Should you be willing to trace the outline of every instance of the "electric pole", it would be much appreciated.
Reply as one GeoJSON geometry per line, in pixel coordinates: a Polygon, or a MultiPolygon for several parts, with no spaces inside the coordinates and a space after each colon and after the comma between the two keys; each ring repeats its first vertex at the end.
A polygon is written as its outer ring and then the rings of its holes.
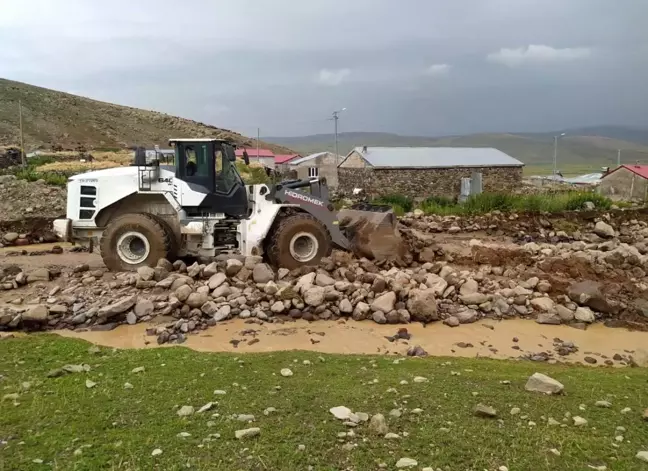
{"type": "Polygon", "coordinates": [[[618,168],[621,164],[621,149],[618,149],[617,156],[617,166],[618,168]]]}
{"type": "Polygon", "coordinates": [[[260,138],[260,129],[261,128],[257,127],[257,162],[260,162],[259,154],[260,138]]]}
{"type": "Polygon", "coordinates": [[[21,100],[19,100],[19,118],[20,136],[20,140],[21,160],[22,166],[25,167],[26,165],[26,158],[24,150],[24,139],[23,128],[22,111],[21,100]]]}
{"type": "Polygon", "coordinates": [[[339,113],[346,110],[346,108],[341,108],[343,109],[335,111],[331,114],[333,114],[334,125],[335,145],[336,164],[339,164],[338,138],[338,125],[339,113]]]}

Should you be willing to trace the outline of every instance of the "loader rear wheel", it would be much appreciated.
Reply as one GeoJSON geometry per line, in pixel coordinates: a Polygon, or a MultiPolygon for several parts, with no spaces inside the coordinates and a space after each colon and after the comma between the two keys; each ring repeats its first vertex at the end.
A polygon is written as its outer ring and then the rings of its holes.
{"type": "Polygon", "coordinates": [[[144,213],[122,215],[111,221],[102,235],[100,243],[101,255],[106,266],[113,271],[134,271],[143,266],[154,267],[159,259],[167,257],[171,249],[170,237],[165,228],[154,216],[144,213]]]}
{"type": "Polygon", "coordinates": [[[303,265],[317,265],[322,257],[330,255],[332,248],[331,238],[325,227],[311,215],[303,213],[298,213],[286,217],[280,220],[272,232],[267,246],[268,256],[273,265],[289,269],[297,268],[303,265]]]}

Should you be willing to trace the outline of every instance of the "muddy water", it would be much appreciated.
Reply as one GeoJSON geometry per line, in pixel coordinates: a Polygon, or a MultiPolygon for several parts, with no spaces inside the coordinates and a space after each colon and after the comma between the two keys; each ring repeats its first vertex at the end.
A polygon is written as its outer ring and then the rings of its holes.
{"type": "MultiPolygon", "coordinates": [[[[281,324],[246,324],[240,320],[234,320],[187,337],[184,345],[197,351],[266,352],[285,350],[306,350],[327,353],[360,354],[382,354],[386,353],[405,354],[410,345],[421,345],[430,355],[447,356],[507,358],[516,358],[525,352],[553,351],[553,339],[557,337],[565,341],[572,341],[580,348],[578,353],[570,355],[564,360],[581,362],[585,356],[595,356],[602,365],[605,356],[611,358],[615,353],[626,354],[648,346],[648,333],[608,328],[602,325],[593,325],[585,331],[564,326],[542,325],[527,320],[485,321],[453,328],[438,323],[424,327],[418,324],[407,325],[407,329],[413,338],[408,342],[401,340],[390,342],[384,337],[394,335],[400,326],[380,325],[368,322],[323,322],[311,323],[300,321],[281,324]],[[464,349],[456,345],[461,342],[473,345],[464,349]],[[236,348],[231,340],[240,340],[236,348]],[[512,349],[516,344],[521,350],[512,349]]],[[[80,338],[102,345],[120,348],[157,348],[156,337],[146,336],[146,328],[151,325],[130,325],[125,325],[108,332],[88,332],[58,331],[61,336],[80,338]]]]}
{"type": "Polygon", "coordinates": [[[72,247],[72,243],[64,243],[61,242],[57,243],[46,243],[32,244],[20,246],[9,246],[0,248],[0,255],[5,254],[8,252],[19,252],[24,250],[28,252],[38,251],[42,251],[51,250],[55,246],[59,246],[63,248],[67,248],[72,247]]]}

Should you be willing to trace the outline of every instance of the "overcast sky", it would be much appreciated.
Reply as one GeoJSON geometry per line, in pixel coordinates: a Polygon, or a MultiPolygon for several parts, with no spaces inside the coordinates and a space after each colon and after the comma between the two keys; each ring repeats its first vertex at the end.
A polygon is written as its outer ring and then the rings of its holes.
{"type": "Polygon", "coordinates": [[[562,128],[603,124],[648,125],[648,0],[157,0],[0,0],[0,76],[116,103],[164,111],[253,135],[260,126],[262,135],[300,135],[332,132],[331,111],[347,107],[340,120],[340,131],[380,131],[416,135],[438,135],[490,132],[548,131],[562,128]]]}

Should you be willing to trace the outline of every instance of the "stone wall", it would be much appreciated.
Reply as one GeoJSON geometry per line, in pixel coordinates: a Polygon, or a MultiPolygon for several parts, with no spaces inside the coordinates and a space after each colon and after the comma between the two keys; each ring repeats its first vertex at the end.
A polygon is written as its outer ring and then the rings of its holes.
{"type": "Polygon", "coordinates": [[[295,171],[299,179],[309,179],[309,168],[316,167],[319,171],[319,177],[325,177],[329,187],[334,188],[338,187],[338,173],[337,168],[338,160],[333,153],[328,152],[315,158],[296,165],[289,165],[290,170],[295,171]]]}
{"type": "Polygon", "coordinates": [[[488,167],[480,168],[468,167],[411,169],[403,168],[346,168],[340,167],[338,171],[339,193],[345,196],[349,196],[354,188],[361,188],[371,197],[383,196],[389,194],[400,194],[421,200],[431,196],[440,196],[454,198],[459,196],[461,188],[461,178],[470,177],[474,171],[482,172],[483,191],[491,193],[511,192],[520,186],[522,181],[522,167],[488,167]]]}
{"type": "Polygon", "coordinates": [[[626,168],[622,167],[603,178],[599,187],[599,190],[601,194],[615,200],[634,200],[645,201],[648,193],[648,184],[647,180],[639,176],[626,168]]]}

